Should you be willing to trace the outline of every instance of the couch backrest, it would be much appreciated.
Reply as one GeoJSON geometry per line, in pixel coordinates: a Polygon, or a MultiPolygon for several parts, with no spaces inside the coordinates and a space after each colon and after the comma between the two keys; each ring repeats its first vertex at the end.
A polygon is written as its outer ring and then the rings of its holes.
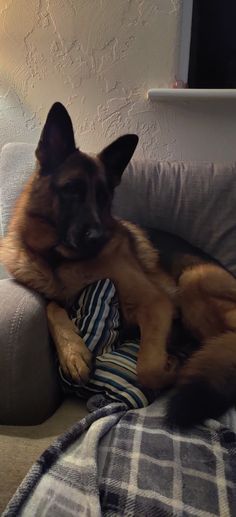
{"type": "Polygon", "coordinates": [[[138,223],[144,227],[157,227],[162,230],[173,233],[183,238],[193,245],[198,247],[219,261],[236,276],[236,163],[229,164],[168,162],[149,162],[144,164],[132,162],[125,172],[120,186],[117,190],[114,206],[115,213],[119,216],[138,223]]]}
{"type": "MultiPolygon", "coordinates": [[[[124,173],[121,185],[117,188],[113,208],[115,215],[132,221],[144,227],[155,227],[178,235],[217,259],[236,276],[236,164],[191,163],[175,162],[138,162],[132,161],[124,173]]],[[[2,231],[5,233],[13,205],[26,180],[32,172],[35,164],[34,145],[17,143],[6,145],[2,150],[0,162],[0,194],[2,231]]]]}

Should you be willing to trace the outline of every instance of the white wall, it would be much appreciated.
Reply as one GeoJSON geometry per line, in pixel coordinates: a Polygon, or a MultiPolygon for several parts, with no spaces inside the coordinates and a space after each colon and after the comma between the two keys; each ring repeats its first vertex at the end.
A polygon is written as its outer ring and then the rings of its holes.
{"type": "Polygon", "coordinates": [[[143,158],[221,160],[235,158],[234,143],[236,132],[236,105],[232,103],[194,103],[162,105],[152,104],[146,98],[147,88],[172,85],[177,68],[181,0],[6,0],[0,4],[0,147],[7,141],[23,141],[36,142],[48,110],[55,100],[59,100],[67,106],[73,119],[76,130],[77,143],[86,151],[96,151],[123,132],[137,132],[141,138],[137,155],[143,158]]]}

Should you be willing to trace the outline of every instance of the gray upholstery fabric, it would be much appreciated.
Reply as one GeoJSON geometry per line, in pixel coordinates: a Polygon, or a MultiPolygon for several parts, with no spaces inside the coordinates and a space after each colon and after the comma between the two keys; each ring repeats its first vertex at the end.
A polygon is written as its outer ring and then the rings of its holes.
{"type": "MultiPolygon", "coordinates": [[[[39,296],[19,285],[12,280],[0,280],[0,417],[0,424],[33,425],[43,422],[57,409],[60,399],[60,393],[57,378],[56,366],[51,350],[43,300],[39,296]]],[[[12,208],[26,180],[32,172],[35,160],[34,155],[34,146],[24,143],[8,144],[2,150],[0,160],[0,212],[1,234],[5,233],[12,208]]],[[[0,264],[0,278],[5,278],[9,276],[0,264]]]]}
{"type": "Polygon", "coordinates": [[[120,186],[116,194],[114,206],[115,213],[121,217],[128,219],[145,227],[157,227],[162,230],[171,232],[185,239],[192,244],[200,248],[216,259],[236,276],[236,163],[230,164],[215,164],[211,163],[201,164],[169,162],[149,162],[145,164],[132,162],[125,172],[120,186]]]}
{"type": "Polygon", "coordinates": [[[57,381],[55,356],[50,345],[43,301],[37,294],[22,287],[13,280],[0,280],[0,287],[0,408],[0,424],[29,425],[38,424],[42,422],[52,414],[58,406],[60,401],[60,393],[57,381]]]}
{"type": "Polygon", "coordinates": [[[9,273],[7,271],[4,266],[0,264],[0,280],[3,279],[10,277],[9,273]]]}

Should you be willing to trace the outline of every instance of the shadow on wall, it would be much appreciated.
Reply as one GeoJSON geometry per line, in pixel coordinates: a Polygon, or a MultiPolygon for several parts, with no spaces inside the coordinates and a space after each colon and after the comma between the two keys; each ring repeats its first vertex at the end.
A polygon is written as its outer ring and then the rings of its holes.
{"type": "Polygon", "coordinates": [[[219,162],[232,161],[236,161],[235,141],[236,143],[236,100],[196,100],[192,99],[187,101],[167,102],[160,103],[158,109],[159,119],[162,120],[161,131],[165,122],[168,130],[168,145],[170,149],[169,154],[171,160],[199,161],[197,162],[214,161],[219,162]]]}
{"type": "Polygon", "coordinates": [[[40,132],[40,123],[35,114],[31,112],[30,107],[26,105],[25,101],[23,102],[21,98],[5,80],[0,77],[0,149],[8,142],[25,142],[33,143],[37,142],[40,132]]]}

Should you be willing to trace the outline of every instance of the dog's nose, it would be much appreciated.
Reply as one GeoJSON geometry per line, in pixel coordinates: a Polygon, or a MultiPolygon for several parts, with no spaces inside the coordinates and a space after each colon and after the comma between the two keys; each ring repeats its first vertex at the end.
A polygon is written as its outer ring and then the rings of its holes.
{"type": "Polygon", "coordinates": [[[102,227],[98,226],[94,227],[92,227],[87,230],[85,236],[87,241],[96,241],[100,240],[103,236],[103,231],[102,227]]]}

